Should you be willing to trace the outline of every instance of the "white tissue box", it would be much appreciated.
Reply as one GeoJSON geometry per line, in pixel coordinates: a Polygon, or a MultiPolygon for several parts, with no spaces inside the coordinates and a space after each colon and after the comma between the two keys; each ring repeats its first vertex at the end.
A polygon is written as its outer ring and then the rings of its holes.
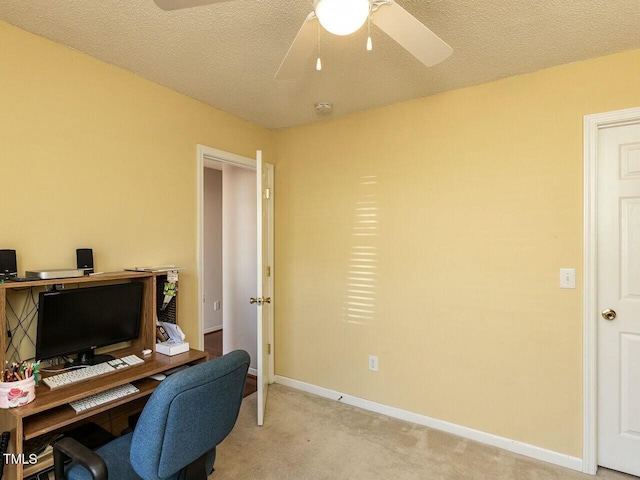
{"type": "Polygon", "coordinates": [[[162,354],[166,355],[171,356],[189,351],[189,343],[187,342],[177,343],[169,341],[164,342],[156,344],[156,352],[162,354]]]}

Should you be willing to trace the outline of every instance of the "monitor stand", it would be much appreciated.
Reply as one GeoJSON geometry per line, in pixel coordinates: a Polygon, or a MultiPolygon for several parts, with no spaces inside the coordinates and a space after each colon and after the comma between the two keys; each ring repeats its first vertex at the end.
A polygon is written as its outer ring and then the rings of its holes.
{"type": "Polygon", "coordinates": [[[77,355],[77,359],[69,364],[70,365],[65,364],[65,367],[72,366],[79,366],[77,365],[89,366],[101,363],[107,362],[115,358],[111,355],[106,354],[96,355],[94,349],[80,352],[77,355]]]}

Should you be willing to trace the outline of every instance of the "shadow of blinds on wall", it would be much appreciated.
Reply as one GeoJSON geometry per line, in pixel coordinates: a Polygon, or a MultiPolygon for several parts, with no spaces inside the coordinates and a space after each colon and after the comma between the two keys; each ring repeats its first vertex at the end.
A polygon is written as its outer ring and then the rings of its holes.
{"type": "Polygon", "coordinates": [[[378,183],[377,176],[365,176],[360,179],[353,210],[352,244],[350,250],[347,283],[347,293],[344,303],[344,310],[343,314],[346,322],[356,324],[366,324],[374,320],[376,311],[376,296],[378,269],[379,204],[376,191],[378,183]]]}

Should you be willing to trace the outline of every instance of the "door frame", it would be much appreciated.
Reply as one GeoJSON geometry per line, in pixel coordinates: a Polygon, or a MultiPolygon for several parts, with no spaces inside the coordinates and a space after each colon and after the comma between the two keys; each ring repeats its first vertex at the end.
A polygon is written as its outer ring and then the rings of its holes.
{"type": "MultiPolygon", "coordinates": [[[[224,163],[256,171],[257,164],[255,158],[251,158],[199,144],[197,144],[197,187],[196,191],[197,211],[197,240],[196,253],[197,275],[198,304],[197,308],[198,324],[198,349],[204,349],[204,309],[203,305],[204,289],[204,170],[209,162],[215,162],[224,163]]],[[[268,341],[272,347],[267,370],[267,379],[270,384],[274,382],[274,360],[275,354],[273,304],[267,304],[270,310],[268,321],[268,341]]],[[[274,252],[273,217],[273,207],[271,201],[269,216],[269,253],[269,265],[273,265],[274,252]]],[[[269,175],[273,178],[272,166],[265,163],[270,168],[269,175]]],[[[273,284],[269,285],[273,292],[273,284]]],[[[270,281],[273,282],[273,274],[270,281]]]]}
{"type": "Polygon", "coordinates": [[[583,286],[583,473],[595,475],[598,467],[597,452],[597,426],[598,416],[597,393],[597,368],[598,364],[597,337],[597,193],[598,134],[600,129],[640,122],[640,107],[620,110],[584,116],[583,126],[584,154],[584,205],[583,260],[584,277],[583,286]]]}

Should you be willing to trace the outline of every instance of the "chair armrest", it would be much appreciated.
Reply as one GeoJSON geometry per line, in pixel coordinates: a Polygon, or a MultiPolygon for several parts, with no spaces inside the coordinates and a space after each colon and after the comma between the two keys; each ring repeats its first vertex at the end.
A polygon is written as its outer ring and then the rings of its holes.
{"type": "Polygon", "coordinates": [[[91,450],[71,437],[64,437],[57,441],[53,444],[54,462],[54,475],[56,480],[64,480],[64,463],[68,458],[86,468],[95,480],[108,480],[108,476],[106,464],[101,457],[91,450]]]}

